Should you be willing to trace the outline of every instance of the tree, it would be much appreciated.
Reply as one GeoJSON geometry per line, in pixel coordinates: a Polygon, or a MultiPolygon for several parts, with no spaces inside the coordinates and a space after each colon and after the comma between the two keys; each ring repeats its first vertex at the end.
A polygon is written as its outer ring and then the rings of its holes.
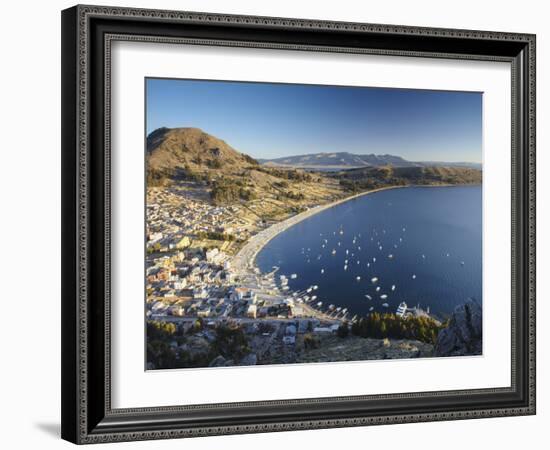
{"type": "Polygon", "coordinates": [[[240,327],[234,326],[220,325],[216,330],[216,337],[212,344],[212,346],[216,353],[221,355],[227,359],[239,360],[240,359],[250,352],[249,342],[243,331],[240,327]]]}
{"type": "Polygon", "coordinates": [[[349,326],[347,321],[345,321],[341,323],[337,330],[337,336],[341,338],[346,338],[349,334],[349,326]]]}

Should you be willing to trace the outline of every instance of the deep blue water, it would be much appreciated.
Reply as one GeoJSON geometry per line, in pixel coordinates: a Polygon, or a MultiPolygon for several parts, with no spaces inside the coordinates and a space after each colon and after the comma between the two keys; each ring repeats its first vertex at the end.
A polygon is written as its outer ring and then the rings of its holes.
{"type": "Polygon", "coordinates": [[[418,305],[443,319],[470,296],[482,302],[482,190],[480,186],[461,186],[457,187],[415,187],[387,190],[357,198],[323,211],[285,231],[269,242],[258,255],[256,263],[262,272],[270,271],[274,265],[280,267],[278,274],[289,276],[295,272],[299,277],[288,280],[291,291],[307,289],[310,285],[318,285],[317,300],[323,302],[322,310],[330,304],[348,308],[351,314],[366,315],[372,306],[377,311],[395,311],[400,302],[404,301],[410,306],[418,305]],[[376,284],[371,281],[372,277],[378,277],[376,284]],[[383,294],[387,295],[386,299],[379,298],[383,294]],[[347,258],[347,270],[343,269],[347,258]]]}

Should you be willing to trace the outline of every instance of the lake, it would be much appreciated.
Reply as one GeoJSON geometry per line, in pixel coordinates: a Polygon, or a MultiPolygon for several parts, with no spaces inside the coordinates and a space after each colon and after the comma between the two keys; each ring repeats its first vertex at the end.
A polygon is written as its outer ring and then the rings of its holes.
{"type": "Polygon", "coordinates": [[[302,291],[313,285],[319,285],[314,293],[323,304],[321,309],[325,310],[329,304],[349,309],[350,315],[367,315],[369,311],[394,312],[401,301],[405,301],[409,307],[419,305],[441,319],[448,317],[455,307],[471,297],[482,303],[482,186],[453,186],[449,187],[411,187],[387,190],[359,197],[323,211],[295,225],[272,239],[258,254],[256,263],[262,272],[269,272],[274,265],[280,268],[278,273],[288,276],[290,291],[302,291]],[[290,279],[291,274],[297,274],[296,279],[290,279]]]}

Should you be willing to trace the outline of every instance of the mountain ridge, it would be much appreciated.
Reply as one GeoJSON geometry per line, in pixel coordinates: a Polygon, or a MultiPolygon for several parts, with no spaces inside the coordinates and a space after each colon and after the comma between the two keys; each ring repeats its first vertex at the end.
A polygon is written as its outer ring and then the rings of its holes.
{"type": "Polygon", "coordinates": [[[258,159],[258,162],[263,165],[275,167],[290,167],[313,170],[333,170],[350,169],[366,167],[380,167],[390,165],[394,167],[425,167],[429,166],[462,167],[481,169],[481,164],[468,162],[421,161],[410,161],[399,156],[388,154],[356,154],[348,152],[321,152],[319,153],[314,153],[268,159],[258,159]]]}

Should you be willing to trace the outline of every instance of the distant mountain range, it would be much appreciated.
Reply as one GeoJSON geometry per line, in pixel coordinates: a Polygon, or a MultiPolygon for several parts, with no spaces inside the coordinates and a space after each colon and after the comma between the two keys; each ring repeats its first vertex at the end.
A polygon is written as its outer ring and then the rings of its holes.
{"type": "Polygon", "coordinates": [[[398,156],[387,154],[380,155],[372,154],[354,154],[347,152],[335,152],[333,153],[316,153],[270,159],[260,159],[257,161],[266,166],[279,167],[290,167],[303,169],[324,171],[352,169],[366,167],[376,167],[391,166],[396,168],[405,167],[460,167],[481,169],[481,163],[457,162],[423,161],[420,162],[410,161],[398,156]]]}

